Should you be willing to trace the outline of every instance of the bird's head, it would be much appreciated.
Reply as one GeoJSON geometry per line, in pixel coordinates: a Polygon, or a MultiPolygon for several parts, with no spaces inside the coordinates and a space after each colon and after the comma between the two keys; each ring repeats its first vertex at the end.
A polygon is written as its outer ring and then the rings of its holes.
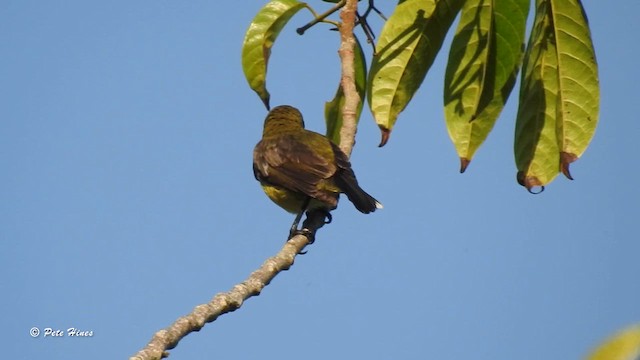
{"type": "Polygon", "coordinates": [[[277,134],[288,131],[296,131],[304,128],[304,123],[302,114],[297,108],[287,105],[281,105],[272,109],[268,114],[264,122],[264,135],[275,133],[277,134]]]}

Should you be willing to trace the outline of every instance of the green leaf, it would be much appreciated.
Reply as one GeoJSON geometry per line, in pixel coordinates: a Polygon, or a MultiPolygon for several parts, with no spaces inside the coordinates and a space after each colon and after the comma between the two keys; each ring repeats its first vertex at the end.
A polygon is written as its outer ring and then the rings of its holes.
{"type": "Polygon", "coordinates": [[[439,50],[450,26],[463,4],[464,0],[407,0],[398,4],[381,31],[372,63],[368,83],[368,101],[376,122],[383,132],[383,139],[381,146],[386,142],[385,138],[394,126],[398,115],[407,105],[423,81],[439,50]]]}
{"type": "Polygon", "coordinates": [[[522,59],[526,20],[529,7],[529,0],[469,0],[462,8],[460,20],[451,48],[445,78],[444,95],[446,126],[461,160],[461,173],[465,170],[477,150],[491,131],[513,88],[522,59]]]}
{"type": "Polygon", "coordinates": [[[245,76],[250,86],[258,95],[269,110],[269,103],[270,95],[266,88],[266,80],[267,66],[273,44],[282,29],[294,14],[308,4],[294,0],[275,0],[269,2],[260,10],[251,23],[246,33],[242,49],[242,65],[245,76]]]}
{"type": "Polygon", "coordinates": [[[636,325],[628,328],[615,335],[602,344],[588,356],[587,360],[638,360],[640,357],[640,325],[636,325]]]}
{"type": "MultiPolygon", "coordinates": [[[[343,123],[342,110],[345,100],[343,89],[340,83],[334,97],[331,101],[325,103],[325,117],[327,129],[326,136],[336,144],[340,144],[340,132],[343,123]]],[[[355,121],[359,120],[364,101],[366,90],[366,75],[367,73],[365,57],[360,43],[356,37],[356,43],[354,49],[354,56],[355,78],[356,88],[360,98],[355,121]]]]}
{"type": "Polygon", "coordinates": [[[599,96],[597,68],[586,17],[578,0],[536,0],[536,16],[525,59],[520,97],[520,104],[516,124],[515,152],[519,183],[530,190],[534,186],[544,186],[553,180],[560,170],[570,179],[569,164],[581,156],[593,136],[597,124],[599,96]]]}
{"type": "Polygon", "coordinates": [[[587,148],[595,132],[598,120],[599,106],[599,89],[598,72],[596,60],[587,19],[583,8],[579,0],[551,0],[551,12],[557,49],[559,77],[559,94],[556,126],[557,126],[558,145],[561,152],[561,170],[570,180],[569,164],[579,158],[587,148]]]}
{"type": "Polygon", "coordinates": [[[559,150],[556,138],[556,107],[558,91],[558,66],[555,42],[553,35],[553,25],[548,13],[549,2],[545,0],[536,0],[536,14],[525,56],[521,83],[519,107],[517,116],[514,148],[518,173],[517,178],[519,183],[529,190],[536,186],[542,187],[552,181],[559,172],[559,150]]]}

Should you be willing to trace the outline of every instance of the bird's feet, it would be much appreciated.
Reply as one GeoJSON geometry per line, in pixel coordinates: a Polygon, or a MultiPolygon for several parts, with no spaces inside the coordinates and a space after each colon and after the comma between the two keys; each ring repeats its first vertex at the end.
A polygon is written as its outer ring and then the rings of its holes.
{"type": "Polygon", "coordinates": [[[290,232],[288,240],[292,238],[297,235],[301,235],[305,236],[309,240],[309,244],[312,244],[315,240],[315,233],[310,230],[306,228],[304,228],[299,230],[297,229],[292,229],[290,232]]]}
{"type": "MultiPolygon", "coordinates": [[[[297,229],[299,218],[297,217],[292,226],[289,234],[288,241],[292,238],[297,235],[301,235],[305,236],[308,240],[308,245],[312,245],[315,241],[315,235],[316,229],[321,227],[325,224],[331,223],[332,219],[332,215],[328,210],[324,209],[315,209],[306,212],[307,218],[304,223],[302,229],[297,229]],[[315,212],[320,213],[314,216],[315,212]],[[317,215],[322,215],[322,218],[321,218],[317,215]],[[311,219],[316,219],[314,220],[308,221],[311,219]]],[[[300,252],[300,254],[305,254],[306,252],[300,252]]]]}
{"type": "MultiPolygon", "coordinates": [[[[308,240],[308,245],[314,244],[315,240],[315,233],[310,230],[306,228],[304,228],[299,230],[297,229],[292,229],[289,236],[288,240],[289,240],[294,237],[294,236],[299,235],[305,236],[308,240]]],[[[302,255],[303,255],[307,253],[307,251],[301,251],[297,254],[302,255]]]]}

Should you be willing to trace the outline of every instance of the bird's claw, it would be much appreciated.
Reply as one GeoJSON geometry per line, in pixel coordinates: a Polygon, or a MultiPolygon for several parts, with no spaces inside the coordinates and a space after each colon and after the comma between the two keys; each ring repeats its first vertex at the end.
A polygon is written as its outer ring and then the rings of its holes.
{"type": "Polygon", "coordinates": [[[326,211],[325,214],[325,219],[324,224],[330,224],[332,221],[332,216],[330,212],[328,211],[326,211]]]}
{"type": "Polygon", "coordinates": [[[307,228],[303,228],[303,229],[291,231],[290,233],[289,240],[295,236],[297,235],[301,235],[307,237],[309,244],[311,244],[315,241],[315,237],[313,232],[307,228]]]}
{"type": "MultiPolygon", "coordinates": [[[[289,240],[294,237],[294,236],[299,235],[305,236],[308,240],[308,245],[314,244],[315,240],[315,234],[310,230],[306,228],[302,228],[304,229],[296,230],[292,230],[290,233],[288,240],[289,240]]],[[[297,254],[303,255],[307,253],[307,251],[301,251],[297,254]]]]}
{"type": "MultiPolygon", "coordinates": [[[[324,218],[324,224],[330,224],[332,221],[332,215],[329,210],[323,209],[314,209],[313,212],[317,212],[322,213],[322,214],[324,218]]],[[[309,211],[307,212],[307,216],[308,218],[311,211],[309,211]]]]}

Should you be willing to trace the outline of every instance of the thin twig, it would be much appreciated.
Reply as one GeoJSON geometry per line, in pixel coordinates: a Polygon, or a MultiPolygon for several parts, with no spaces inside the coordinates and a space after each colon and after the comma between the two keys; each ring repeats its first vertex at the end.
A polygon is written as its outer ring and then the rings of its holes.
{"type": "Polygon", "coordinates": [[[369,0],[368,6],[363,15],[363,17],[365,17],[366,18],[372,10],[376,12],[383,20],[387,21],[387,17],[378,9],[375,7],[374,0],[369,0]]]}
{"type": "MultiPolygon", "coordinates": [[[[316,24],[320,22],[325,22],[327,17],[339,10],[345,4],[345,0],[341,0],[333,7],[324,13],[319,15],[314,14],[314,19],[305,25],[297,29],[296,31],[299,35],[303,35],[305,32],[307,30],[316,24]]],[[[333,24],[333,22],[329,21],[328,22],[333,24]]]]}

